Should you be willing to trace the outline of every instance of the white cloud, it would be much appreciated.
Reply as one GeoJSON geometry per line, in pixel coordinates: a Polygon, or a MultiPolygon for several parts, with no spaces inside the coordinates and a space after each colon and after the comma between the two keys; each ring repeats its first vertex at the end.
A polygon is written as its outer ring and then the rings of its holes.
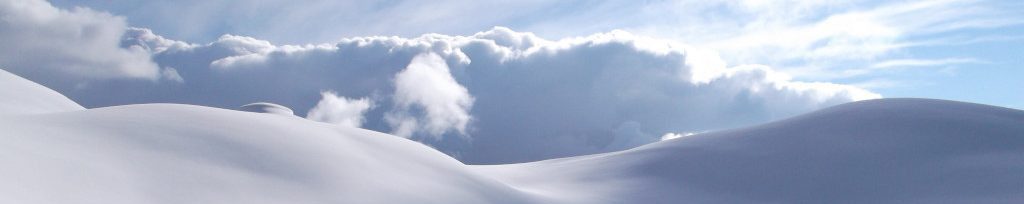
{"type": "Polygon", "coordinates": [[[529,16],[550,15],[557,6],[574,6],[580,2],[557,2],[534,0],[477,2],[473,1],[447,0],[425,2],[401,0],[395,1],[315,1],[298,4],[284,0],[264,0],[259,3],[241,3],[230,1],[179,0],[162,2],[154,1],[125,2],[113,4],[100,1],[67,1],[63,3],[79,6],[90,6],[129,16],[137,25],[159,30],[164,36],[191,41],[211,41],[224,33],[240,33],[278,43],[296,44],[335,41],[342,37],[378,35],[415,36],[425,33],[469,34],[496,25],[508,25],[501,21],[522,20],[539,21],[543,19],[530,19],[529,16]]]}
{"type": "Polygon", "coordinates": [[[120,47],[120,40],[126,29],[125,18],[106,13],[78,7],[69,10],[59,9],[42,0],[23,0],[21,1],[0,1],[0,40],[0,65],[15,73],[31,78],[61,78],[51,80],[52,83],[60,83],[69,87],[75,83],[90,79],[103,79],[126,78],[155,80],[160,78],[161,72],[157,65],[150,60],[150,53],[138,47],[120,47]]]}
{"type": "Polygon", "coordinates": [[[447,64],[441,57],[433,53],[416,55],[406,69],[395,75],[395,88],[394,97],[395,109],[386,116],[387,121],[394,127],[396,134],[405,137],[411,137],[408,126],[422,120],[423,124],[417,124],[416,127],[422,127],[425,132],[434,137],[438,137],[451,130],[455,130],[460,135],[465,135],[467,126],[472,118],[469,114],[469,110],[472,106],[474,100],[465,87],[458,84],[451,75],[447,64]],[[422,113],[421,119],[412,120],[408,117],[416,117],[415,109],[422,113]]]}
{"type": "Polygon", "coordinates": [[[168,39],[153,33],[150,29],[130,27],[126,30],[121,42],[124,45],[132,47],[137,47],[143,49],[152,53],[156,53],[168,51],[169,49],[178,50],[184,50],[197,47],[199,45],[193,45],[185,42],[168,39]]]}
{"type": "Polygon", "coordinates": [[[981,63],[982,61],[976,59],[970,58],[945,58],[943,59],[900,59],[888,60],[876,63],[871,65],[870,68],[875,69],[895,68],[906,67],[926,67],[943,66],[956,64],[971,63],[981,63]]]}
{"type": "Polygon", "coordinates": [[[373,104],[368,98],[350,99],[336,95],[336,93],[324,90],[321,94],[322,98],[307,114],[307,119],[349,127],[361,127],[364,122],[364,115],[369,109],[373,108],[373,104]]]}

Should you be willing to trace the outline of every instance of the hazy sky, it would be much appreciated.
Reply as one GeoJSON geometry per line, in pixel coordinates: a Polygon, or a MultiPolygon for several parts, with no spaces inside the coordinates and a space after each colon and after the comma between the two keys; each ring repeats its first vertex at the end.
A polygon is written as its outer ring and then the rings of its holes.
{"type": "Polygon", "coordinates": [[[616,150],[653,142],[665,135],[679,135],[764,122],[845,102],[883,97],[915,97],[949,99],[1024,109],[1024,3],[1017,1],[783,1],[428,1],[238,1],[0,0],[0,57],[0,67],[51,87],[87,107],[160,102],[175,102],[229,108],[262,100],[286,105],[310,119],[386,132],[427,143],[468,163],[496,163],[533,160],[616,150]]]}

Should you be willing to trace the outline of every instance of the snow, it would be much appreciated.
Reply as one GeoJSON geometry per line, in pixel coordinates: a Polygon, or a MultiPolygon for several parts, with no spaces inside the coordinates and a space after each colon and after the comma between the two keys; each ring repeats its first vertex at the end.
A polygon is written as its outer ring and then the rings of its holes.
{"type": "Polygon", "coordinates": [[[511,185],[580,203],[687,203],[1020,203],[1024,198],[1024,111],[969,103],[923,99],[883,99],[844,104],[793,118],[752,127],[701,134],[663,141],[629,150],[606,154],[511,165],[474,167],[511,185]]]}
{"type": "Polygon", "coordinates": [[[0,203],[1019,203],[1024,197],[1024,111],[976,104],[926,99],[884,99],[850,103],[779,121],[745,128],[697,134],[659,142],[624,151],[519,164],[476,166],[466,165],[427,146],[403,138],[367,130],[263,113],[283,113],[287,107],[259,104],[256,113],[180,104],[146,104],[84,109],[60,94],[3,71],[0,78],[0,161],[0,203]]]}
{"type": "Polygon", "coordinates": [[[467,170],[461,163],[426,146],[404,139],[366,130],[336,126],[298,118],[187,105],[163,104],[150,104],[110,107],[63,113],[17,117],[0,117],[0,130],[4,131],[0,152],[0,174],[5,182],[0,185],[0,203],[377,203],[444,203],[448,201],[474,203],[525,202],[522,194],[494,180],[467,170]]]}
{"type": "Polygon", "coordinates": [[[38,84],[8,72],[0,68],[0,115],[5,114],[33,114],[79,110],[85,109],[83,107],[57,92],[38,84]]]}

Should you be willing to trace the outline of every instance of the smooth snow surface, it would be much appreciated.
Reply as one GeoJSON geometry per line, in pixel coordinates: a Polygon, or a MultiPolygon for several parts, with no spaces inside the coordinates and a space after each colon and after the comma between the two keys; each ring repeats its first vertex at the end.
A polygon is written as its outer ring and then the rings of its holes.
{"type": "Polygon", "coordinates": [[[527,191],[538,192],[567,202],[588,203],[1019,203],[1024,202],[1024,111],[976,104],[926,99],[882,99],[845,104],[784,120],[753,127],[701,134],[659,142],[620,152],[523,164],[475,167],[483,172],[527,191]]]}
{"type": "Polygon", "coordinates": [[[4,70],[0,69],[0,115],[7,114],[32,114],[80,110],[84,109],[83,107],[64,96],[50,89],[36,83],[20,77],[4,70]]]}
{"type": "Polygon", "coordinates": [[[153,104],[110,107],[63,113],[15,117],[0,117],[0,129],[4,132],[0,146],[0,173],[4,182],[0,182],[0,203],[448,203],[454,201],[465,203],[525,203],[523,194],[488,177],[469,171],[459,162],[426,146],[402,138],[355,128],[346,128],[299,118],[186,105],[153,104]]]}
{"type": "Polygon", "coordinates": [[[0,203],[1019,203],[1024,200],[1024,111],[967,103],[922,99],[884,99],[845,104],[785,120],[747,128],[707,133],[667,140],[625,151],[520,164],[484,166],[468,166],[424,145],[391,135],[290,117],[188,105],[160,104],[119,106],[85,110],[52,91],[4,72],[0,98],[0,109],[12,114],[0,114],[0,199],[0,203]]]}

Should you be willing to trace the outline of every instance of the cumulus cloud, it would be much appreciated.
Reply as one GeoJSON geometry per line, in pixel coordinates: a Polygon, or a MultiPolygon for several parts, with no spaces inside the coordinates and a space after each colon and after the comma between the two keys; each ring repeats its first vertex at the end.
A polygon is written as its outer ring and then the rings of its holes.
{"type": "Polygon", "coordinates": [[[411,137],[413,127],[421,127],[429,136],[437,137],[451,130],[455,130],[460,135],[465,135],[467,126],[471,119],[469,112],[474,100],[469,94],[467,89],[454,80],[444,59],[432,52],[415,56],[407,68],[395,75],[394,109],[385,116],[386,121],[393,127],[395,134],[405,137],[411,137]],[[421,117],[415,117],[417,109],[421,117]],[[421,125],[418,121],[423,121],[421,125]]]}
{"type": "Polygon", "coordinates": [[[850,101],[881,97],[869,91],[841,84],[797,81],[764,65],[728,66],[715,52],[691,47],[674,41],[638,36],[624,30],[556,40],[545,39],[533,34],[499,27],[469,36],[429,34],[414,38],[373,36],[342,39],[335,44],[274,45],[266,41],[242,36],[226,35],[211,43],[199,44],[168,40],[144,29],[131,29],[122,45],[139,47],[153,53],[153,58],[161,67],[171,67],[187,83],[162,83],[152,86],[120,81],[98,82],[87,89],[60,90],[88,107],[149,102],[177,102],[229,108],[255,101],[274,101],[302,112],[310,109],[308,116],[332,106],[317,104],[331,98],[321,94],[319,90],[334,90],[337,94],[353,98],[372,98],[375,105],[361,114],[362,127],[414,138],[471,164],[518,162],[619,150],[657,141],[667,132],[692,132],[749,125],[850,101]]]}
{"type": "Polygon", "coordinates": [[[339,96],[335,92],[326,91],[321,92],[322,98],[307,114],[307,119],[349,127],[361,127],[364,121],[363,114],[373,107],[372,103],[368,98],[350,99],[339,96]]]}
{"type": "MultiPolygon", "coordinates": [[[[139,47],[120,47],[120,40],[126,29],[125,19],[106,13],[78,7],[68,10],[56,8],[42,0],[25,0],[23,1],[0,1],[0,44],[0,65],[12,72],[34,79],[48,79],[52,83],[67,81],[80,82],[92,79],[114,79],[123,78],[153,80],[159,79],[162,73],[157,64],[150,60],[150,53],[139,47]]],[[[72,83],[65,83],[60,86],[72,86],[72,83]]]]}

